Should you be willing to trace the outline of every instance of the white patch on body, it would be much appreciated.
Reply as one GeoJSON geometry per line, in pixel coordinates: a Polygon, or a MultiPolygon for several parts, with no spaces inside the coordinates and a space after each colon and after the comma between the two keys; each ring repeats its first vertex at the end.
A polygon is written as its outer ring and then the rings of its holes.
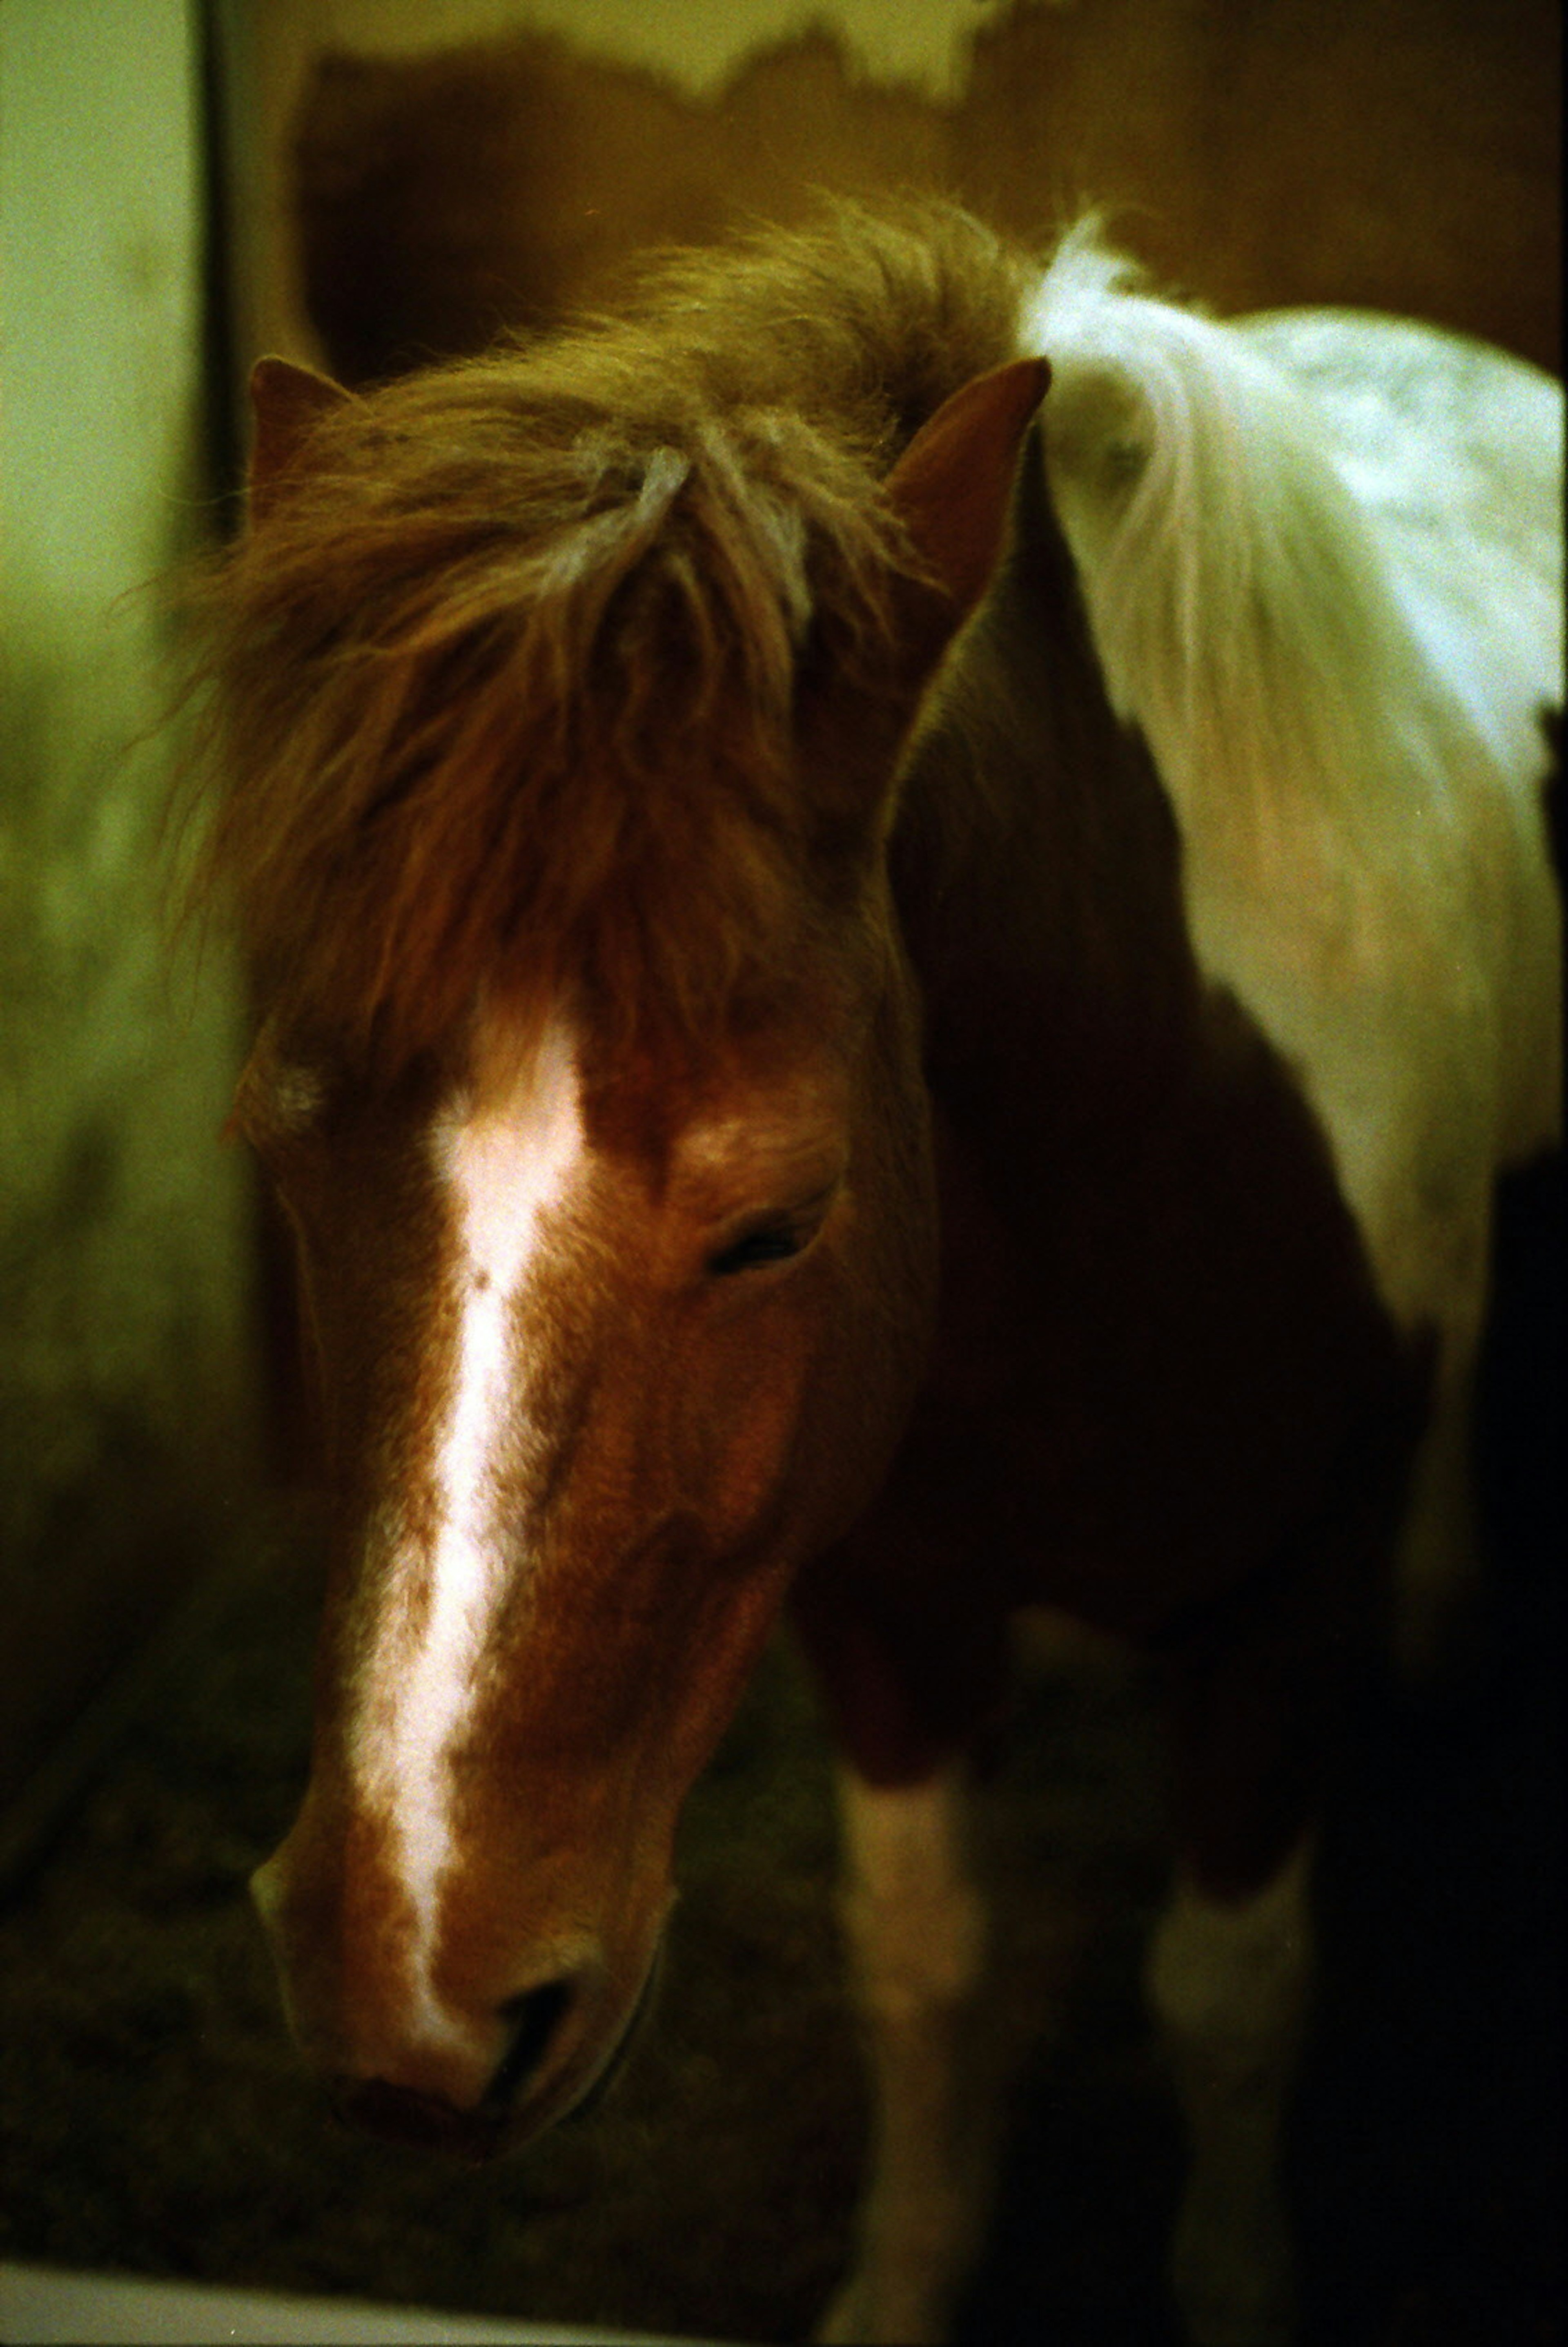
{"type": "Polygon", "coordinates": [[[458,1235],[452,1272],[459,1325],[453,1369],[433,1462],[439,1525],[428,1552],[393,1534],[381,1566],[367,1559],[382,1601],[351,1740],[351,1765],[374,1806],[392,1825],[399,1880],[414,1908],[413,1984],[428,2035],[451,2038],[454,2026],[430,1988],[439,1921],[441,1881],[452,1852],[452,1749],[463,1724],[490,1624],[514,1576],[521,1528],[495,1523],[500,1459],[527,1454],[526,1362],[516,1358],[516,1307],[538,1270],[549,1212],[568,1194],[585,1156],[572,1049],[564,1029],[551,1027],[526,1074],[502,1099],[447,1111],[432,1134],[436,1165],[458,1235]]]}
{"type": "Polygon", "coordinates": [[[1071,547],[1111,704],[1147,742],[1179,825],[1188,933],[1204,975],[1234,996],[1292,1070],[1324,1131],[1383,1303],[1398,1325],[1441,1337],[1435,1413],[1417,1468],[1400,1560],[1402,1659],[1420,1669],[1471,1562],[1464,1480],[1471,1375],[1484,1312],[1494,1178],[1553,1143],[1562,1126],[1562,910],[1544,831],[1543,713],[1563,702],[1563,389],[1533,366],[1467,338],[1369,313],[1305,310],[1224,323],[1150,296],[1086,225],[1070,235],[1020,320],[1020,347],[1052,360],[1044,436],[1051,497],[1071,547]]]}
{"type": "Polygon", "coordinates": [[[1547,762],[1540,713],[1563,699],[1563,390],[1537,369],[1463,338],[1373,315],[1309,311],[1224,324],[1144,293],[1133,271],[1083,228],[1069,237],[1021,320],[1021,345],[1052,359],[1044,436],[1052,497],[1073,551],[1111,702],[1147,740],[1181,827],[1189,933],[1205,974],[1232,991],[1298,1074],[1328,1134],[1386,1304],[1404,1327],[1434,1320],[1462,1358],[1479,1315],[1492,1175],[1548,1143],[1561,1123],[1561,912],[1547,858],[1539,789],[1547,762]]]}

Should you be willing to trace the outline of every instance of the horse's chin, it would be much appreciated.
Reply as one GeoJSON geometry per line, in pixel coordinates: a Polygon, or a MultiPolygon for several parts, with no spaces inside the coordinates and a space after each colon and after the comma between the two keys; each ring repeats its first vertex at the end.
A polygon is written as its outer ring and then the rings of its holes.
{"type": "Polygon", "coordinates": [[[559,2090],[512,2110],[462,2109],[435,2097],[375,2079],[335,2082],[330,2090],[332,2106],[344,2123],[388,2142],[450,2157],[473,2165],[486,2165],[519,2153],[559,2126],[576,2124],[597,2109],[626,2064],[630,2028],[602,2064],[578,2089],[559,2090]]]}
{"type": "Polygon", "coordinates": [[[482,2111],[465,2112],[435,2097],[377,2079],[334,2082],[329,2090],[333,2108],[345,2123],[382,2139],[411,2148],[445,2153],[472,2164],[485,2164],[519,2147],[524,2137],[515,2135],[509,2119],[482,2111]]]}
{"type": "Polygon", "coordinates": [[[595,2116],[618,2083],[644,2028],[657,1993],[663,1969],[664,1942],[661,1937],[626,2022],[606,2053],[558,2106],[531,2119],[525,2110],[520,2114],[516,2147],[535,2138],[556,2125],[577,2125],[595,2116]]]}
{"type": "Polygon", "coordinates": [[[613,2090],[627,2065],[635,2043],[641,2034],[656,1993],[663,1962],[663,1943],[661,1940],[630,2015],[615,2045],[596,2072],[561,2116],[565,2122],[580,2123],[595,2115],[613,2090]]]}

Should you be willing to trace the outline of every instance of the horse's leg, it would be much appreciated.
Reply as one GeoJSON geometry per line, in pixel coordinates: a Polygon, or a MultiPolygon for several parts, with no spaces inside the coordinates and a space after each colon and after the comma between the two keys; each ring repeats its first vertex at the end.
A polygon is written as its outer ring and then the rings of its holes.
{"type": "Polygon", "coordinates": [[[1311,1932],[1308,1893],[1309,1837],[1303,1837],[1270,1881],[1250,1895],[1223,1899],[1205,1892],[1185,1869],[1154,1937],[1145,1974],[1150,2001],[1162,2028],[1187,2123],[1190,2166],[1173,2250],[1172,2280],[1178,2307],[1196,2347],[1269,2347],[1292,2336],[1294,2301],[1289,2234],[1279,2187],[1279,2140],[1311,1983],[1311,1932]]]}
{"type": "Polygon", "coordinates": [[[1279,2169],[1280,2136],[1312,1983],[1311,1853],[1315,1829],[1359,1693],[1385,1676],[1392,1563],[1410,1500],[1410,1462],[1430,1408],[1430,1358],[1414,1351],[1350,1423],[1320,1514],[1248,1581],[1189,1624],[1166,1651],[1178,1881],[1150,1951],[1146,1987],[1166,2034],[1189,2127],[1191,2164],[1175,2250],[1174,2279],[1180,2309],[1199,2347],[1267,2347],[1293,2334],[1292,2256],[1279,2169]]]}
{"type": "Polygon", "coordinates": [[[874,2099],[872,2168],[856,2266],[824,2319],[820,2336],[826,2341],[915,2343],[945,2337],[953,2301],[976,2250],[989,2164],[978,2141],[973,2098],[961,2093],[961,2032],[983,1965],[985,1929],[982,1903],[965,1866],[962,1770],[951,1763],[923,1783],[892,1789],[874,1789],[847,1768],[840,1773],[845,1847],[844,1924],[867,2029],[874,2099]]]}

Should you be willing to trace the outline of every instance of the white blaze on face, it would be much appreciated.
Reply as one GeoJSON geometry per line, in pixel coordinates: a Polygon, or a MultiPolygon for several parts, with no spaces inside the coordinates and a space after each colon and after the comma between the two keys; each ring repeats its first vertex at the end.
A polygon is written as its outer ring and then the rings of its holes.
{"type": "Polygon", "coordinates": [[[440,1881],[451,1850],[451,1750],[463,1726],[490,1624],[509,1583],[504,1557],[517,1554],[519,1526],[509,1524],[504,1551],[496,1519],[499,1459],[527,1451],[527,1362],[517,1356],[515,1307],[538,1266],[545,1218],[567,1194],[585,1154],[573,1056],[566,1032],[552,1025],[533,1064],[510,1092],[496,1100],[446,1112],[432,1134],[435,1161],[457,1235],[451,1274],[456,1286],[458,1329],[452,1381],[437,1432],[433,1463],[438,1526],[430,1547],[393,1533],[366,1564],[382,1587],[368,1668],[355,1720],[350,1763],[361,1788],[393,1828],[394,1863],[417,1915],[412,1982],[430,2035],[451,2037],[454,2026],[429,1989],[439,1918],[440,1881]]]}

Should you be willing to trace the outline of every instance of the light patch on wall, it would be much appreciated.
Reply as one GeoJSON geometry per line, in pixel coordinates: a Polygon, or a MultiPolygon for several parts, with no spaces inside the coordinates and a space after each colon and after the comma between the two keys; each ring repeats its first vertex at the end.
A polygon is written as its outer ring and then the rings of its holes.
{"type": "Polygon", "coordinates": [[[0,518],[6,622],[0,651],[0,1802],[21,1784],[81,1705],[127,1660],[197,1565],[208,1565],[248,1486],[244,1448],[249,1233],[243,1168],[216,1143],[233,1071],[236,999],[216,942],[199,970],[171,957],[160,916],[160,846],[171,741],[160,730],[169,630],[148,583],[192,548],[209,517],[201,444],[202,155],[194,9],[184,0],[37,0],[0,9],[0,518]]]}
{"type": "Polygon", "coordinates": [[[316,44],[381,56],[409,55],[517,31],[559,33],[585,52],[656,70],[692,97],[712,97],[738,64],[756,49],[821,26],[840,35],[859,67],[871,79],[908,81],[938,99],[957,94],[972,34],[1002,11],[1002,0],[906,0],[897,7],[882,0],[834,0],[820,8],[801,5],[801,0],[680,0],[680,5],[649,5],[649,0],[428,0],[413,10],[402,0],[321,0],[311,10],[316,44]]]}

